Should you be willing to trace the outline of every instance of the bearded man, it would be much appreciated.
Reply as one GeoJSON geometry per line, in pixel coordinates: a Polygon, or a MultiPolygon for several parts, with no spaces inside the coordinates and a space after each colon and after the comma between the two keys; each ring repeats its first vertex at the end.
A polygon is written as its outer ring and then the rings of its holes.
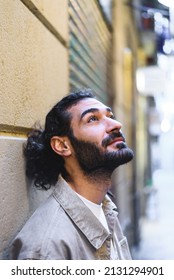
{"type": "Polygon", "coordinates": [[[123,235],[117,215],[118,215],[115,205],[107,194],[111,187],[111,176],[115,168],[130,161],[133,157],[133,153],[131,149],[127,147],[124,136],[121,131],[121,123],[115,119],[111,109],[98,101],[89,88],[76,93],[72,93],[65,97],[53,107],[46,117],[45,125],[45,129],[34,129],[28,136],[27,142],[24,149],[24,153],[26,161],[26,175],[34,180],[34,184],[38,187],[46,190],[53,186],[55,186],[51,195],[33,214],[16,237],[13,242],[11,249],[11,259],[17,259],[88,260],[131,259],[131,257],[126,237],[123,235]]]}

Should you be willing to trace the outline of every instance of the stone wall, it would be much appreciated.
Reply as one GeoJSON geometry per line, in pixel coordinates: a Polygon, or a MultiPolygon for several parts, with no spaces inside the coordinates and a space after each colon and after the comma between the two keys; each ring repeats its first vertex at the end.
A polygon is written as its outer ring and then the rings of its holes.
{"type": "Polygon", "coordinates": [[[38,205],[49,193],[37,191],[33,188],[28,188],[28,183],[25,178],[24,163],[22,152],[22,148],[26,138],[26,133],[33,125],[37,121],[44,122],[45,115],[56,102],[69,91],[68,70],[68,4],[67,0],[6,0],[0,0],[0,28],[1,36],[0,59],[0,183],[0,259],[5,259],[8,246],[11,240],[20,229],[28,217],[38,205]]]}

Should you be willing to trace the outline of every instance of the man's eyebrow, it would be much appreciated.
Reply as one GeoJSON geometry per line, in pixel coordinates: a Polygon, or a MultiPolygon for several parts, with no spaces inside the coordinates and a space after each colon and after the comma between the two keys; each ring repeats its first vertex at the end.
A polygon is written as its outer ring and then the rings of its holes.
{"type": "MultiPolygon", "coordinates": [[[[101,111],[97,108],[90,108],[86,110],[81,114],[80,119],[81,121],[82,119],[86,114],[91,113],[97,112],[101,111]]],[[[111,112],[112,112],[111,108],[107,107],[106,106],[106,111],[111,112]]]]}
{"type": "Polygon", "coordinates": [[[87,114],[93,112],[91,113],[96,112],[98,112],[100,110],[97,108],[90,108],[86,110],[81,114],[80,119],[81,121],[83,117],[87,114]]]}

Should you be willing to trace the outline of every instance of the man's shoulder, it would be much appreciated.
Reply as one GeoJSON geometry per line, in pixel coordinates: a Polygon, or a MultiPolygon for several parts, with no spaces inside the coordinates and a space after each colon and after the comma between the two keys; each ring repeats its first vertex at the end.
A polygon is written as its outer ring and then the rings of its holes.
{"type": "Polygon", "coordinates": [[[42,205],[38,207],[31,217],[30,217],[21,230],[17,235],[13,241],[11,249],[12,255],[12,259],[17,258],[42,259],[46,258],[47,251],[50,255],[55,252],[56,248],[60,246],[60,242],[65,241],[71,240],[73,227],[72,222],[66,214],[64,210],[60,205],[54,198],[53,196],[50,196],[42,205]]]}

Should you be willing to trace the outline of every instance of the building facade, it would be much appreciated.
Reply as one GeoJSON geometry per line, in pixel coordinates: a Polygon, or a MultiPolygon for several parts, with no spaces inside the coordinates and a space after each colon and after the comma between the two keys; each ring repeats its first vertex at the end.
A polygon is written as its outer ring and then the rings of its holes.
{"type": "MultiPolygon", "coordinates": [[[[121,1],[116,0],[108,1],[108,8],[110,12],[110,18],[106,14],[102,1],[92,0],[21,0],[7,1],[0,0],[1,53],[0,98],[0,181],[0,258],[7,259],[7,249],[10,242],[37,206],[48,196],[49,192],[36,191],[26,179],[22,150],[23,144],[26,139],[26,134],[37,120],[43,125],[45,115],[55,103],[70,91],[85,87],[91,87],[101,101],[113,107],[118,120],[123,123],[123,130],[126,136],[128,144],[137,152],[137,128],[139,123],[137,115],[138,98],[135,83],[135,73],[138,62],[138,54],[139,44],[132,10],[121,1]]],[[[116,170],[113,179],[113,190],[120,214],[120,219],[124,230],[132,246],[139,241],[139,198],[143,184],[143,180],[137,166],[138,160],[137,158],[133,162],[116,170]],[[140,183],[136,174],[140,175],[140,183]]],[[[141,154],[146,154],[143,144],[141,144],[141,154]]],[[[146,163],[145,159],[142,163],[142,170],[146,163]]]]}

